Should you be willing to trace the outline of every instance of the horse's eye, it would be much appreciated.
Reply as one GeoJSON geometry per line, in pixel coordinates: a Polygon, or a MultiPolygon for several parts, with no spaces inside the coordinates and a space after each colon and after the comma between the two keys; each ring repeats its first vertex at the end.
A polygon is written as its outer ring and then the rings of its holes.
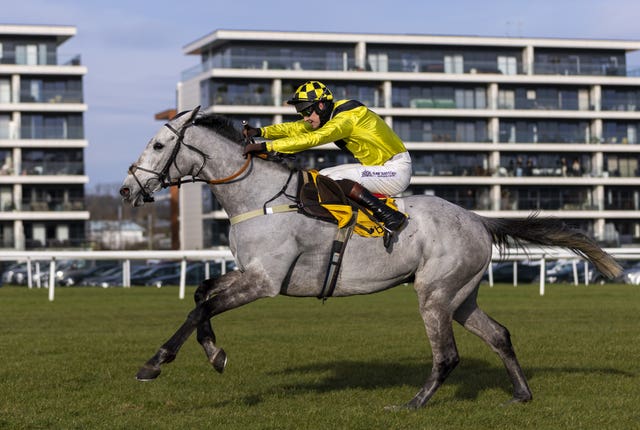
{"type": "Polygon", "coordinates": [[[163,144],[159,142],[155,142],[153,146],[154,149],[156,150],[160,150],[164,148],[164,146],[163,144]]]}

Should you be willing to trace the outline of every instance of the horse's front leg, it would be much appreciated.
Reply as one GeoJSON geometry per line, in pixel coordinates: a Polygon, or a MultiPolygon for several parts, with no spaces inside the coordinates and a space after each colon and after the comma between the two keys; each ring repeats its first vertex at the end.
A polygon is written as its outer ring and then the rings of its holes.
{"type": "MultiPolygon", "coordinates": [[[[223,372],[227,362],[226,354],[223,349],[216,346],[216,338],[211,323],[210,319],[205,319],[197,328],[197,339],[203,348],[207,356],[208,360],[219,374],[223,372]]],[[[226,275],[216,279],[207,279],[198,287],[194,295],[194,299],[196,306],[211,298],[215,294],[231,285],[241,275],[240,271],[230,272],[226,275]]]]}
{"type": "MultiPolygon", "coordinates": [[[[181,347],[196,328],[200,326],[214,316],[231,309],[247,304],[260,298],[277,295],[279,289],[270,287],[265,277],[258,273],[248,271],[234,276],[232,282],[225,288],[199,304],[190,312],[186,320],[168,341],[161,346],[154,356],[141,367],[136,376],[138,380],[145,381],[156,379],[161,372],[160,365],[173,361],[181,347]]],[[[210,334],[214,334],[209,324],[210,334]]],[[[237,272],[230,272],[229,276],[237,272]]]]}

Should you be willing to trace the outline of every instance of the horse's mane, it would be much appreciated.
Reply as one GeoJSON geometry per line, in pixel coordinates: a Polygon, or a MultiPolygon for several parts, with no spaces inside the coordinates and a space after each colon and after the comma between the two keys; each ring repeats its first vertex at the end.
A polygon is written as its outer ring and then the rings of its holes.
{"type": "Polygon", "coordinates": [[[243,138],[241,133],[233,124],[231,120],[226,117],[211,113],[198,115],[194,121],[194,124],[204,126],[211,129],[226,138],[235,142],[240,142],[243,138]]]}

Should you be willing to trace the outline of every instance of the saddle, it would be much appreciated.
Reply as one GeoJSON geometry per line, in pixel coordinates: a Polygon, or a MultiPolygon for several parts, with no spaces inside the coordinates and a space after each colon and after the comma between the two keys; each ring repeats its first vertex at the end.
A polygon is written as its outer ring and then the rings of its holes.
{"type": "MultiPolygon", "coordinates": [[[[341,187],[331,178],[321,175],[315,170],[304,170],[299,172],[298,191],[299,211],[307,216],[335,224],[341,229],[346,227],[353,222],[353,231],[357,234],[364,237],[379,237],[385,235],[385,230],[380,222],[374,218],[370,210],[363,207],[347,197],[341,187]]],[[[387,205],[397,210],[394,199],[387,197],[382,197],[387,205]]]]}

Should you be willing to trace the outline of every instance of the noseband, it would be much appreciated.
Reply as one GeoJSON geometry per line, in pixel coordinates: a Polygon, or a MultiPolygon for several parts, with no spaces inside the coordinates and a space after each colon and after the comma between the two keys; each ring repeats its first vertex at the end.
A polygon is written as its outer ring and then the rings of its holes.
{"type": "Polygon", "coordinates": [[[186,129],[197,124],[194,121],[186,123],[179,131],[168,123],[164,125],[177,136],[176,143],[169,158],[160,172],[132,164],[127,172],[132,175],[135,180],[140,187],[144,202],[154,202],[154,197],[146,189],[138,177],[135,173],[139,170],[150,173],[156,177],[163,189],[173,186],[179,186],[184,183],[199,182],[205,182],[209,184],[223,184],[228,183],[240,176],[250,166],[252,158],[251,154],[247,154],[245,162],[241,168],[233,174],[225,178],[206,180],[197,177],[204,168],[207,160],[211,157],[199,149],[184,142],[184,137],[186,129]],[[191,175],[193,177],[188,180],[181,179],[183,175],[176,163],[177,156],[182,145],[202,156],[202,164],[196,173],[191,175]],[[180,179],[172,180],[169,173],[172,163],[180,175],[180,179]]]}

